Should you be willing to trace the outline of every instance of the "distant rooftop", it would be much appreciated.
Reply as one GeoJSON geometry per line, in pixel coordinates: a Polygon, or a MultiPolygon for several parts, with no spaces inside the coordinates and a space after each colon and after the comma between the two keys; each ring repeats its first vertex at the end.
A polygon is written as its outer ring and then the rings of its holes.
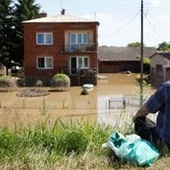
{"type": "Polygon", "coordinates": [[[170,60],[170,52],[158,51],[151,56],[149,57],[151,58],[155,56],[156,55],[161,56],[169,60],[170,60]]]}
{"type": "Polygon", "coordinates": [[[78,22],[76,23],[81,22],[95,22],[99,23],[97,21],[83,18],[76,17],[65,15],[58,15],[54,16],[50,16],[39,18],[28,20],[22,22],[25,23],[60,23],[75,22],[73,23],[78,22]]]}
{"type": "MultiPolygon", "coordinates": [[[[102,46],[98,48],[98,56],[100,61],[137,61],[140,59],[136,58],[141,55],[141,48],[139,47],[106,47],[102,47],[102,46]]],[[[147,58],[156,53],[156,48],[152,47],[144,47],[144,54],[143,54],[145,58],[147,58]]]]}

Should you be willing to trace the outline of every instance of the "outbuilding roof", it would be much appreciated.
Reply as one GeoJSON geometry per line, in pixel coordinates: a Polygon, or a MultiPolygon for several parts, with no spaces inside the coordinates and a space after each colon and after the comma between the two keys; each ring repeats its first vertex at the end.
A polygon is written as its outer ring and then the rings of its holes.
{"type": "MultiPolygon", "coordinates": [[[[108,47],[102,46],[98,48],[98,55],[99,61],[136,61],[138,60],[138,56],[141,56],[141,48],[139,47],[108,47]]],[[[156,52],[156,48],[152,47],[144,47],[143,52],[143,57],[146,58],[150,57],[152,55],[156,52]]]]}
{"type": "Polygon", "coordinates": [[[155,56],[156,55],[160,56],[169,60],[170,60],[170,52],[166,52],[158,51],[156,52],[152,55],[149,57],[151,58],[155,56]]]}

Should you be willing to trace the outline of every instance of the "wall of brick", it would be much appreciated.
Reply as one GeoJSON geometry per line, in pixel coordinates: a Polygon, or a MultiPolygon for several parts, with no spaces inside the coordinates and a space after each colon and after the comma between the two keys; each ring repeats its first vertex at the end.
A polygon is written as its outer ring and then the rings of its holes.
{"type": "Polygon", "coordinates": [[[90,67],[97,67],[97,28],[96,23],[56,23],[58,24],[52,23],[25,23],[24,26],[24,61],[26,80],[27,85],[32,84],[33,84],[33,80],[40,79],[48,79],[47,83],[56,73],[61,73],[63,69],[68,68],[69,62],[69,57],[78,55],[85,56],[89,56],[90,60],[90,67]],[[92,52],[74,53],[67,53],[62,51],[65,41],[65,32],[69,30],[92,30],[93,34],[94,42],[92,42],[96,44],[96,50],[92,52]],[[42,69],[37,69],[36,62],[38,56],[53,56],[54,58],[54,67],[55,68],[46,70],[42,69]],[[36,45],[36,33],[39,32],[52,32],[54,37],[53,38],[53,45],[36,45]]]}

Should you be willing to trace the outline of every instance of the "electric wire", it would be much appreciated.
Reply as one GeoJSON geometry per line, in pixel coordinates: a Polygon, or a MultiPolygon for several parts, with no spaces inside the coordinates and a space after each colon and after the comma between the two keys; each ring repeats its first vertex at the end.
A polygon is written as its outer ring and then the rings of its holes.
{"type": "Polygon", "coordinates": [[[161,39],[159,40],[165,41],[164,37],[163,39],[162,37],[154,27],[153,25],[147,17],[145,16],[146,19],[153,30],[158,37],[159,38],[161,39]]]}
{"type": "MultiPolygon", "coordinates": [[[[100,5],[93,7],[95,6],[90,6],[86,8],[69,8],[65,10],[67,11],[68,9],[68,13],[73,13],[71,14],[79,15],[84,13],[90,15],[97,16],[97,14],[105,14],[113,18],[113,22],[115,18],[116,19],[120,21],[122,20],[122,24],[125,21],[125,23],[116,30],[110,33],[106,34],[99,34],[100,38],[102,35],[103,37],[106,36],[115,35],[119,33],[126,28],[129,24],[136,19],[140,12],[140,3],[130,3],[123,4],[119,6],[98,6],[100,5]],[[130,20],[127,19],[131,16],[130,20]],[[125,20],[128,20],[126,23],[126,21],[125,20]]],[[[159,32],[161,31],[155,29],[151,21],[147,16],[148,14],[150,17],[154,17],[157,15],[169,17],[170,15],[170,10],[169,12],[170,4],[170,3],[163,4],[159,5],[157,4],[153,5],[152,3],[144,2],[144,8],[146,9],[147,13],[147,15],[145,12],[145,18],[151,28],[160,40],[165,41],[164,39],[159,32]]],[[[108,20],[108,24],[110,24],[109,22],[108,20]]],[[[156,24],[159,25],[159,23],[156,24]]]]}
{"type": "Polygon", "coordinates": [[[102,34],[102,36],[109,36],[115,34],[119,32],[132,22],[135,18],[139,15],[140,11],[134,15],[131,19],[122,26],[115,31],[111,33],[107,34],[102,34]]]}

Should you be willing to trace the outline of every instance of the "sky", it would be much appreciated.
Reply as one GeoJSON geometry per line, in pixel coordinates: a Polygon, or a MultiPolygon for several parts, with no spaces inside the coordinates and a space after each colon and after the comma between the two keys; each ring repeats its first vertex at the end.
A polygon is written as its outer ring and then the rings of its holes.
{"type": "MultiPolygon", "coordinates": [[[[65,8],[65,14],[70,16],[81,17],[98,21],[100,24],[98,28],[98,38],[99,46],[103,45],[112,46],[126,46],[130,43],[137,42],[141,42],[141,0],[35,0],[35,3],[41,6],[40,12],[46,12],[50,16],[54,16],[60,14],[61,10],[65,8]]],[[[169,43],[170,41],[170,0],[143,0],[143,41],[145,46],[150,47],[157,47],[161,43],[165,41],[169,43]]]]}

